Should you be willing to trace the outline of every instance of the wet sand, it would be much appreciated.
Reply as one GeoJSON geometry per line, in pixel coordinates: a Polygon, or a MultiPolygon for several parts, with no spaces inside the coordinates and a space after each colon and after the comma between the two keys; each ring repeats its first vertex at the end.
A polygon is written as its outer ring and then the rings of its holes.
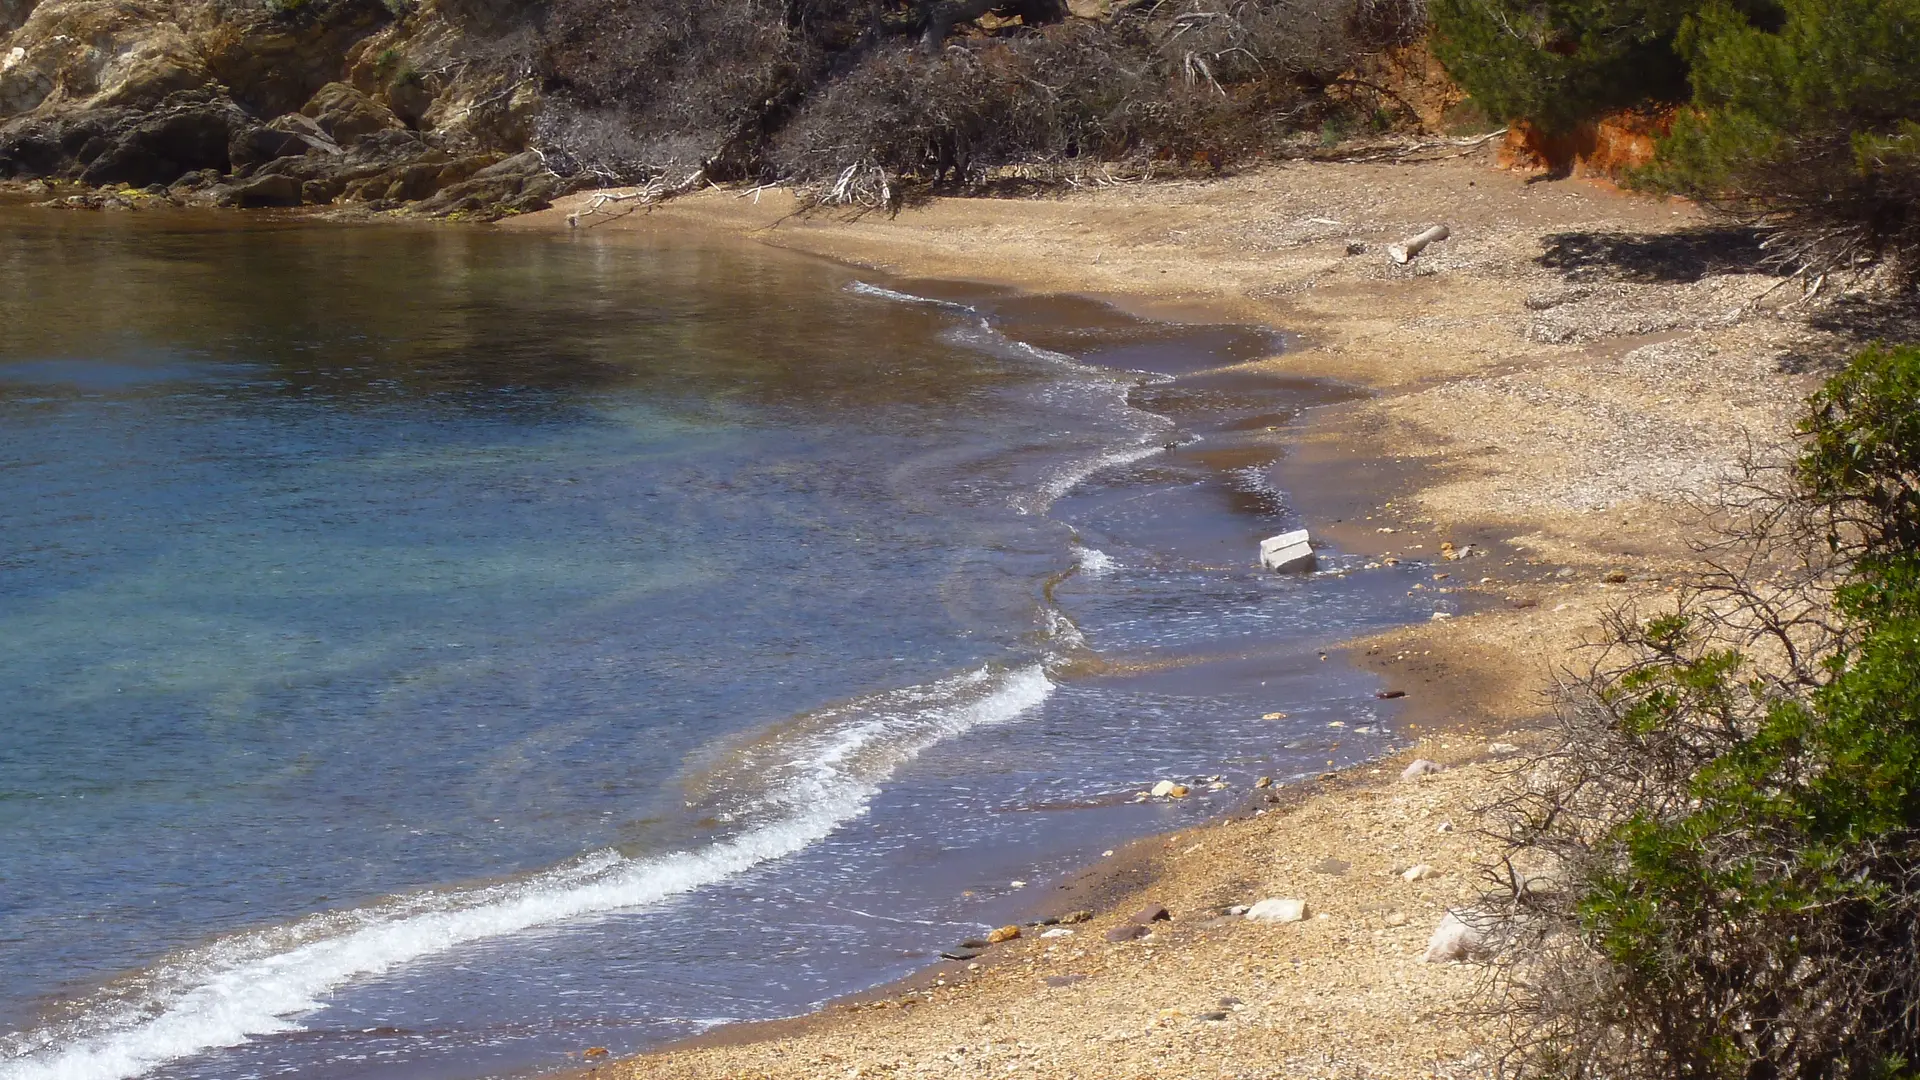
{"type": "Polygon", "coordinates": [[[1484,847],[1472,819],[1543,712],[1556,671],[1577,667],[1600,613],[1633,599],[1654,603],[1692,566],[1699,505],[1752,445],[1779,442],[1813,380],[1783,358],[1835,352],[1842,343],[1810,328],[1753,261],[1691,231],[1712,224],[1696,209],[1572,181],[1534,184],[1472,156],[1415,165],[1294,165],[1193,184],[1119,185],[1034,200],[939,199],[897,215],[802,212],[790,192],[706,192],[651,209],[624,206],[568,224],[587,196],[507,228],[691,228],[724,232],[909,277],[992,282],[1036,292],[1093,295],[1159,318],[1260,323],[1288,336],[1284,352],[1247,361],[1252,370],[1346,381],[1368,391],[1270,433],[1285,452],[1279,481],[1316,534],[1358,554],[1431,563],[1428,589],[1453,593],[1470,613],[1349,643],[1348,656],[1406,693],[1403,724],[1421,742],[1408,754],[1249,803],[1220,823],[1124,848],[1033,914],[1091,907],[1098,917],[1051,939],[1034,927],[970,965],[950,963],[799,1020],[732,1029],[593,1071],[630,1077],[1480,1075],[1489,1033],[1454,1014],[1472,998],[1474,968],[1422,963],[1427,936],[1448,906],[1470,900],[1484,847]],[[1305,923],[1260,926],[1221,913],[1272,895],[1307,900],[1305,923]],[[1455,234],[1404,268],[1388,261],[1385,245],[1441,221],[1455,234]],[[1110,944],[1103,934],[1149,902],[1174,913],[1145,938],[1110,944]],[[1451,767],[1428,781],[1400,783],[1399,767],[1418,755],[1451,767]],[[1421,862],[1435,875],[1409,883],[1399,873],[1421,862]],[[1443,543],[1476,555],[1446,560],[1443,543]]]}

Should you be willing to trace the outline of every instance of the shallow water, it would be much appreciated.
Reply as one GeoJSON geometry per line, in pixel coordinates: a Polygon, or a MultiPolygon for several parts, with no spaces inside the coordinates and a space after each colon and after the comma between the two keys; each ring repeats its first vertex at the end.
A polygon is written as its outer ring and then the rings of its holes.
{"type": "Polygon", "coordinates": [[[0,224],[0,1077],[474,1077],[561,1066],[583,1045],[631,1050],[728,1020],[777,1017],[914,969],[1126,837],[1200,818],[1229,795],[1143,805],[1132,794],[1161,776],[1298,777],[1378,752],[1391,742],[1368,678],[1317,655],[1331,641],[1430,612],[1406,596],[1416,568],[1276,577],[1251,565],[1258,538],[1297,524],[1261,434],[1340,390],[1211,369],[1279,347],[1258,330],[1147,324],[1090,301],[872,278],[773,251],[660,235],[513,236],[468,229],[348,228],[13,211],[0,224]]]}

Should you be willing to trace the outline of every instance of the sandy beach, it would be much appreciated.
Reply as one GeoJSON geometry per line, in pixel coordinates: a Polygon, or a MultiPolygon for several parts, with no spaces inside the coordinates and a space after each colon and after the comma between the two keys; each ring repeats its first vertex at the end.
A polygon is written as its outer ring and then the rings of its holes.
{"type": "Polygon", "coordinates": [[[1457,592],[1467,613],[1349,644],[1349,655],[1407,694],[1405,722],[1419,744],[1403,755],[1284,793],[1254,792],[1228,820],[1124,848],[1033,911],[1034,920],[1088,909],[1090,921],[1022,928],[1020,937],[800,1020],[730,1029],[628,1061],[583,1060],[598,1074],[628,1077],[1243,1077],[1478,1076],[1490,1072],[1488,1033],[1459,1015],[1478,982],[1473,966],[1422,962],[1429,935],[1448,907],[1471,899],[1485,845],[1474,814],[1523,754],[1557,670],[1580,666],[1582,644],[1609,607],[1662,596],[1693,567],[1699,508],[1749,449],[1780,443],[1821,365],[1853,344],[1843,327],[1821,328],[1755,257],[1750,241],[1685,204],[1632,196],[1586,180],[1531,183],[1482,149],[1418,163],[1291,164],[1204,182],[1099,184],[1044,199],[936,199],[898,213],[805,212],[788,190],[706,191],[654,207],[614,203],[584,216],[591,194],[503,225],[515,229],[695,228],[735,235],[912,278],[990,281],[1036,292],[1090,294],[1159,318],[1256,322],[1284,331],[1290,347],[1257,363],[1268,370],[1351,382],[1372,392],[1271,434],[1288,451],[1280,480],[1317,535],[1374,557],[1431,563],[1430,589],[1457,592]],[[1226,912],[1272,896],[1305,901],[1304,921],[1263,925],[1226,912]],[[1387,246],[1436,223],[1453,233],[1404,267],[1388,259],[1387,246]],[[1152,905],[1172,915],[1127,941],[1107,938],[1152,905]],[[1448,767],[1419,781],[1399,777],[1415,757],[1448,767]]]}

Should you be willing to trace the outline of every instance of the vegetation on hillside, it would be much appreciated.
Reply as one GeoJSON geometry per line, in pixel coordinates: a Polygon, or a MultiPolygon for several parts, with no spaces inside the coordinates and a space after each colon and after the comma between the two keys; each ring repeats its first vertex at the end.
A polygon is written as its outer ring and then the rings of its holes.
{"type": "Polygon", "coordinates": [[[630,0],[554,0],[543,61],[549,104],[541,138],[565,161],[612,179],[700,175],[708,179],[818,182],[865,176],[976,182],[1001,165],[1077,167],[1118,160],[1212,166],[1248,159],[1335,120],[1368,119],[1393,103],[1371,87],[1346,77],[1361,56],[1417,39],[1426,29],[1422,0],[1116,0],[1092,17],[1075,17],[1061,0],[786,0],[630,0]]]}
{"type": "Polygon", "coordinates": [[[1643,186],[1696,198],[1779,231],[1775,249],[1784,262],[1817,278],[1833,270],[1889,264],[1908,277],[1920,266],[1920,0],[1434,0],[1435,51],[1457,80],[1491,114],[1561,132],[1621,108],[1678,106],[1674,129],[1660,144],[1657,163],[1634,179],[1643,186]]]}
{"type": "Polygon", "coordinates": [[[1519,791],[1500,808],[1510,846],[1500,888],[1480,917],[1494,947],[1501,1013],[1518,1023],[1511,1064],[1519,1075],[1630,1078],[1903,1077],[1920,1067],[1920,412],[1920,348],[1867,350],[1813,398],[1803,427],[1804,449],[1789,466],[1755,470],[1729,510],[1736,517],[1710,576],[1671,613],[1617,621],[1609,661],[1565,693],[1558,745],[1529,767],[1519,791]]]}

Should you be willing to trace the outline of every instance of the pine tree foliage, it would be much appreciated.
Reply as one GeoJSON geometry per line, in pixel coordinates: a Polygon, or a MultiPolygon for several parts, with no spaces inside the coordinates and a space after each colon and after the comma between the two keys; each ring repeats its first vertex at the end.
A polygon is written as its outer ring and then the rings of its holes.
{"type": "Polygon", "coordinates": [[[1660,145],[1655,166],[1634,180],[1645,186],[1697,199],[1780,232],[1772,247],[1783,263],[1816,279],[1830,271],[1888,264],[1910,276],[1920,255],[1920,0],[1433,0],[1436,52],[1455,77],[1489,113],[1510,120],[1526,119],[1548,131],[1569,131],[1612,110],[1645,106],[1677,106],[1674,132],[1660,145]]]}

